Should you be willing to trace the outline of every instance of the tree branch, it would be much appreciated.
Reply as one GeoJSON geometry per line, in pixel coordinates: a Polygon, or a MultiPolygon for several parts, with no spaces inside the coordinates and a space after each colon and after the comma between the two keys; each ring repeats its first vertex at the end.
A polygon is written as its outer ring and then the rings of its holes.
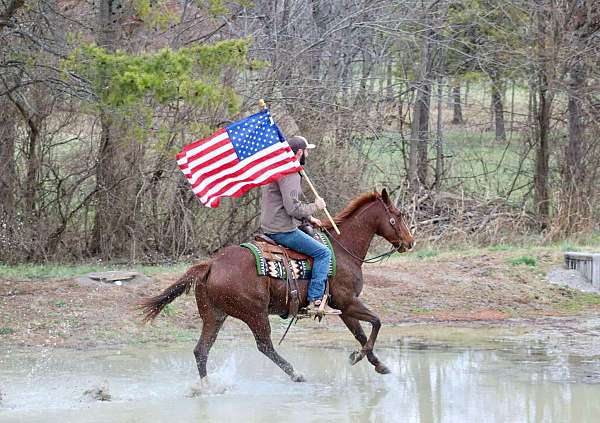
{"type": "Polygon", "coordinates": [[[14,15],[18,9],[24,6],[25,0],[11,0],[7,7],[5,11],[0,14],[0,30],[5,27],[10,25],[10,20],[14,15]]]}

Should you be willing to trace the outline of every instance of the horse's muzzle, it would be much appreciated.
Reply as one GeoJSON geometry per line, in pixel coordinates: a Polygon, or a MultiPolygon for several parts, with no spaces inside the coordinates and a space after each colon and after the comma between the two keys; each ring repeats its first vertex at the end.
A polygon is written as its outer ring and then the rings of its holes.
{"type": "Polygon", "coordinates": [[[394,245],[394,246],[399,253],[402,253],[411,251],[414,247],[415,243],[414,240],[407,243],[403,242],[396,245],[394,245]]]}

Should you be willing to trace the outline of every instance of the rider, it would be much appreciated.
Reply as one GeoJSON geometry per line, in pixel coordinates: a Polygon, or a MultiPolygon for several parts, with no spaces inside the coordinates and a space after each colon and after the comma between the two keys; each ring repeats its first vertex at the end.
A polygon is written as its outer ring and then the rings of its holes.
{"type": "MultiPolygon", "coordinates": [[[[314,259],[311,279],[308,286],[308,311],[316,313],[321,304],[332,254],[327,247],[297,228],[301,225],[301,219],[305,218],[317,226],[321,226],[321,221],[311,215],[317,211],[325,209],[326,203],[322,198],[317,197],[314,203],[304,203],[299,200],[299,196],[302,192],[300,173],[293,173],[284,176],[272,183],[262,186],[261,217],[261,228],[265,234],[280,244],[309,256],[314,259]]],[[[315,148],[315,144],[309,144],[303,136],[295,136],[287,140],[299,163],[304,166],[309,150],[315,148]]],[[[341,311],[331,308],[325,304],[324,314],[341,314],[341,311]]]]}

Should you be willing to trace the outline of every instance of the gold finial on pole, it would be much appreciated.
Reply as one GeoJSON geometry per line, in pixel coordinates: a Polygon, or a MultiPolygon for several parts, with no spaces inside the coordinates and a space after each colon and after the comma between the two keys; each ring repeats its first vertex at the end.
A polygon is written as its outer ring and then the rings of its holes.
{"type": "Polygon", "coordinates": [[[264,109],[268,108],[267,107],[264,99],[260,98],[258,102],[259,108],[264,109]]]}

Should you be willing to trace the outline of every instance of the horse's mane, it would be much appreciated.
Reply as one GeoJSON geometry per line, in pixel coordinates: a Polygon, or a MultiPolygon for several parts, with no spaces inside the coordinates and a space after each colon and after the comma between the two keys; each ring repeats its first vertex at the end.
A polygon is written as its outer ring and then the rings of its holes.
{"type": "MultiPolygon", "coordinates": [[[[355,212],[363,206],[375,200],[380,197],[380,194],[376,192],[368,192],[361,194],[350,201],[350,203],[340,212],[334,217],[335,224],[340,224],[349,217],[355,212]]],[[[332,224],[327,220],[323,220],[323,227],[330,229],[332,228],[332,224]]]]}

